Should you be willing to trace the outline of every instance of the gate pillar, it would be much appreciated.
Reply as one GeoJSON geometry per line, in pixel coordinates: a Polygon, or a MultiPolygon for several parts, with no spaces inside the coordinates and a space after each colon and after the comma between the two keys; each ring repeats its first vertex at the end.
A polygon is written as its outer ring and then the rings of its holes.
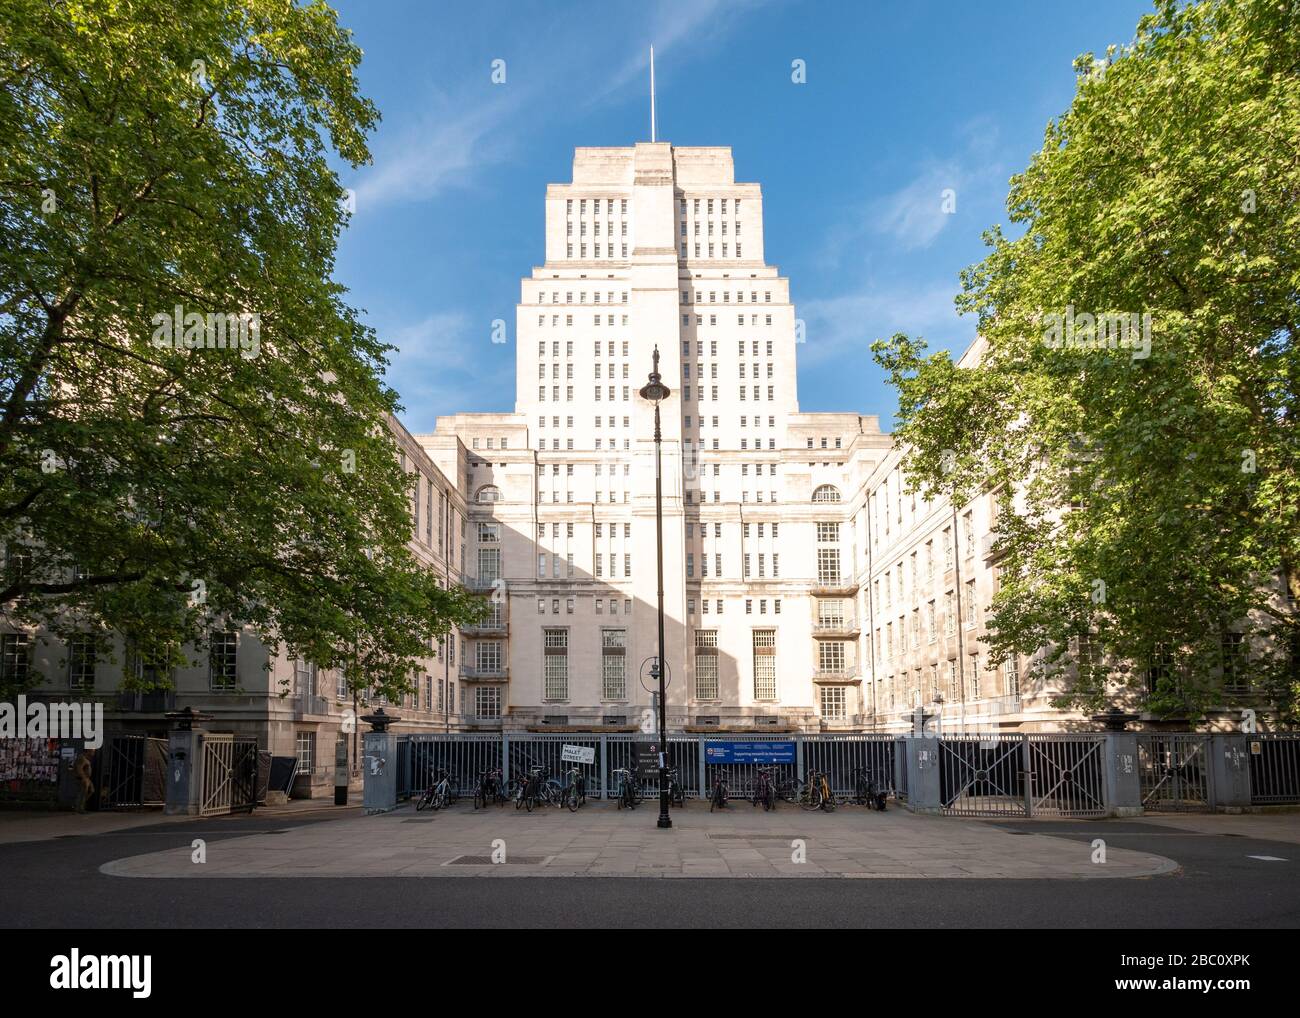
{"type": "Polygon", "coordinates": [[[166,778],[166,797],[164,811],[166,815],[188,815],[197,816],[200,812],[203,777],[203,730],[176,730],[169,733],[169,747],[166,778]]]}
{"type": "Polygon", "coordinates": [[[1212,808],[1231,813],[1237,813],[1251,806],[1250,762],[1249,737],[1241,734],[1215,734],[1210,737],[1211,767],[1209,793],[1212,808]]]}
{"type": "Polygon", "coordinates": [[[939,765],[940,742],[936,737],[910,737],[901,740],[904,750],[905,761],[903,765],[907,768],[907,808],[914,813],[941,814],[940,770],[939,765]]]}
{"type": "Polygon", "coordinates": [[[1106,741],[1105,774],[1106,790],[1109,815],[1120,817],[1140,816],[1143,812],[1137,732],[1109,732],[1105,734],[1106,741]]]}
{"type": "Polygon", "coordinates": [[[397,800],[398,747],[396,734],[388,731],[371,731],[363,735],[363,804],[367,814],[388,812],[396,808],[397,800]]]}

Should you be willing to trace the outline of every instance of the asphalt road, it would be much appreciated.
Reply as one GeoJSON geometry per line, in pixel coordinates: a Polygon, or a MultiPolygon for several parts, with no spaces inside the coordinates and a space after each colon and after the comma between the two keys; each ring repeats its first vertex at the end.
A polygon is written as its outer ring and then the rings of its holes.
{"type": "Polygon", "coordinates": [[[1103,836],[1110,846],[1147,851],[1178,860],[1183,871],[1167,877],[1115,880],[947,880],[531,878],[488,879],[408,878],[129,879],[105,876],[97,868],[106,861],[152,851],[200,836],[210,842],[262,832],[267,835],[303,824],[334,822],[328,814],[292,818],[241,818],[147,826],[109,833],[0,846],[0,928],[370,928],[608,927],[634,915],[640,927],[656,922],[681,927],[992,928],[1294,929],[1300,926],[1300,846],[1233,836],[1181,832],[1136,821],[1034,823],[1000,822],[999,827],[1090,841],[1103,836]],[[1254,861],[1250,855],[1278,856],[1287,862],[1254,861]]]}

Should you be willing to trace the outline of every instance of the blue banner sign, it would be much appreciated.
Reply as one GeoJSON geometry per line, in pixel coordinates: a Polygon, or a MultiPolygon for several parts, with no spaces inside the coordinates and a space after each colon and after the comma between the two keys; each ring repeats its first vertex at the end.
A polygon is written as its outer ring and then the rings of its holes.
{"type": "Polygon", "coordinates": [[[718,741],[708,740],[705,745],[706,751],[706,763],[711,764],[743,763],[766,764],[794,764],[796,760],[795,741],[718,741]]]}

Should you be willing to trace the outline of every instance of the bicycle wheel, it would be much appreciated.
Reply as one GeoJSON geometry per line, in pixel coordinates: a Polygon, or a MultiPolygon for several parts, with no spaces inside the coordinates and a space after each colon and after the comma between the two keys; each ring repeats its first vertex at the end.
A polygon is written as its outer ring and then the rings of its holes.
{"type": "Polygon", "coordinates": [[[473,803],[473,809],[477,812],[481,807],[485,808],[487,804],[486,797],[481,787],[475,793],[473,803]]]}
{"type": "Polygon", "coordinates": [[[422,793],[416,803],[417,812],[422,811],[430,804],[430,797],[427,790],[426,792],[422,793]]]}
{"type": "Polygon", "coordinates": [[[820,790],[814,786],[808,789],[806,796],[800,802],[801,807],[807,811],[819,811],[822,807],[822,799],[820,790]]]}
{"type": "Polygon", "coordinates": [[[576,788],[570,789],[566,798],[568,807],[571,812],[576,812],[579,806],[578,794],[576,788]]]}
{"type": "Polygon", "coordinates": [[[774,792],[770,785],[764,789],[762,797],[762,804],[765,812],[771,811],[774,805],[774,792]]]}

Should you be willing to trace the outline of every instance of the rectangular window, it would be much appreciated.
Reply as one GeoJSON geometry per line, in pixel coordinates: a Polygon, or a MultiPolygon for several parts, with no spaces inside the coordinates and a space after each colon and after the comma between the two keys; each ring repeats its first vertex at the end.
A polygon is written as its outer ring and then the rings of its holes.
{"type": "Polygon", "coordinates": [[[621,700],[626,698],[626,629],[607,629],[602,631],[602,697],[607,700],[621,700]]]}
{"type": "Polygon", "coordinates": [[[817,548],[818,583],[823,586],[836,585],[840,583],[840,573],[839,552],[838,548],[817,548]]]}
{"type": "Polygon", "coordinates": [[[838,641],[824,641],[819,643],[819,650],[818,671],[824,674],[843,675],[846,671],[846,644],[838,641]]]}
{"type": "Polygon", "coordinates": [[[237,680],[237,633],[232,631],[211,632],[209,651],[210,679],[210,690],[232,690],[236,688],[237,680]]]}
{"type": "Polygon", "coordinates": [[[299,694],[313,695],[316,691],[316,665],[311,662],[298,659],[294,661],[294,691],[299,694]]]}
{"type": "Polygon", "coordinates": [[[844,719],[846,715],[846,689],[841,686],[835,686],[821,688],[821,713],[823,717],[830,719],[844,719]]]}
{"type": "Polygon", "coordinates": [[[0,679],[19,685],[25,684],[28,680],[30,668],[30,639],[27,633],[8,633],[0,635],[0,679]]]}
{"type": "Polygon", "coordinates": [[[312,774],[315,764],[315,741],[316,733],[312,731],[301,731],[296,733],[296,743],[297,773],[312,774]]]}
{"type": "Polygon", "coordinates": [[[482,676],[494,676],[502,673],[503,665],[503,645],[501,641],[493,640],[489,641],[478,641],[476,647],[476,671],[482,676]]]}
{"type": "Polygon", "coordinates": [[[501,690],[499,686],[478,686],[475,691],[475,715],[480,718],[491,719],[501,718],[501,690]]]}
{"type": "Polygon", "coordinates": [[[97,650],[95,638],[88,633],[72,637],[68,643],[68,671],[69,689],[73,691],[93,691],[95,684],[95,670],[97,659],[97,650]]]}
{"type": "Polygon", "coordinates": [[[696,698],[706,700],[713,700],[719,697],[717,631],[697,631],[695,635],[695,666],[696,698]]]}
{"type": "Polygon", "coordinates": [[[1224,691],[1238,693],[1249,691],[1249,674],[1247,666],[1246,646],[1243,634],[1231,632],[1223,633],[1222,644],[1222,670],[1224,691]]]}
{"type": "Polygon", "coordinates": [[[754,630],[753,635],[753,665],[754,699],[759,700],[775,700],[777,696],[776,668],[775,630],[754,630]]]}
{"type": "Polygon", "coordinates": [[[820,599],[818,603],[818,627],[822,629],[839,629],[844,627],[846,622],[845,603],[844,599],[820,599]]]}
{"type": "Polygon", "coordinates": [[[544,634],[544,698],[548,700],[565,700],[568,695],[568,629],[545,629],[544,634]]]}

